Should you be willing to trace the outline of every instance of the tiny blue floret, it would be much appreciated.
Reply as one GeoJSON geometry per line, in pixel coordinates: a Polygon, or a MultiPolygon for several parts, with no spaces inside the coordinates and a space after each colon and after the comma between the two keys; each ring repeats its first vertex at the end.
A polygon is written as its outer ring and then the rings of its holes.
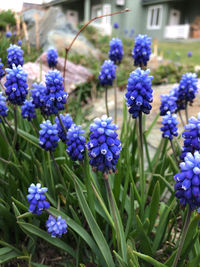
{"type": "Polygon", "coordinates": [[[12,43],[9,48],[7,50],[8,54],[7,55],[7,63],[9,67],[9,68],[13,68],[13,63],[16,67],[19,66],[23,66],[24,62],[23,55],[23,50],[21,49],[22,48],[16,45],[12,45],[12,43]]]}
{"type": "Polygon", "coordinates": [[[84,154],[86,141],[84,136],[84,132],[85,132],[80,125],[76,126],[75,124],[72,124],[67,133],[67,148],[66,150],[68,154],[73,161],[82,161],[84,158],[84,154]]]}
{"type": "Polygon", "coordinates": [[[50,49],[48,49],[47,54],[47,58],[48,64],[50,68],[55,68],[57,64],[58,60],[58,54],[56,49],[52,48],[50,49]]]}
{"type": "Polygon", "coordinates": [[[59,216],[56,218],[51,215],[50,215],[47,221],[46,222],[47,232],[51,234],[52,237],[60,237],[64,234],[67,233],[67,225],[65,219],[62,219],[61,216],[59,216]]]}
{"type": "Polygon", "coordinates": [[[109,46],[110,44],[109,56],[110,60],[111,60],[116,64],[120,64],[123,57],[123,46],[122,41],[118,38],[114,38],[110,41],[109,46]]]}
{"type": "Polygon", "coordinates": [[[36,115],[35,106],[32,101],[33,100],[25,100],[24,104],[21,107],[21,114],[23,118],[29,120],[27,121],[31,121],[34,118],[36,118],[36,115]]]}
{"type": "Polygon", "coordinates": [[[46,197],[44,193],[45,193],[49,190],[45,187],[41,187],[41,185],[42,184],[38,183],[36,185],[32,183],[28,189],[29,195],[28,193],[27,198],[29,202],[29,211],[33,213],[34,214],[40,215],[41,214],[43,210],[48,209],[50,206],[49,202],[46,199],[46,197]]]}
{"type": "Polygon", "coordinates": [[[111,85],[113,84],[113,80],[114,80],[116,76],[115,72],[116,74],[116,66],[113,61],[109,60],[105,60],[102,66],[101,65],[101,70],[99,74],[99,75],[98,79],[99,77],[100,84],[106,86],[111,85]]]}
{"type": "Polygon", "coordinates": [[[3,117],[3,118],[7,116],[8,116],[7,110],[8,112],[8,107],[6,105],[6,97],[4,97],[2,92],[0,92],[0,123],[1,121],[1,117],[3,117]]]}
{"type": "Polygon", "coordinates": [[[58,135],[57,137],[58,132],[56,124],[51,124],[50,120],[46,120],[48,121],[42,121],[44,122],[40,124],[41,131],[40,129],[39,134],[40,134],[39,141],[39,145],[47,151],[51,151],[50,152],[54,151],[58,144],[59,139],[58,135]]]}
{"type": "Polygon", "coordinates": [[[163,133],[162,136],[164,138],[168,138],[166,139],[172,140],[174,136],[178,136],[178,132],[177,123],[178,125],[177,115],[175,114],[173,115],[168,111],[166,115],[164,116],[163,117],[162,124],[164,125],[160,128],[163,133]]]}

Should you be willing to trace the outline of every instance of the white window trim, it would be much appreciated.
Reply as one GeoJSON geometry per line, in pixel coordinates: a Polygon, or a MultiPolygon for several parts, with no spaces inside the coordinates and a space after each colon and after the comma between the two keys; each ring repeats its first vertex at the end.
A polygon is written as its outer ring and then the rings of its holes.
{"type": "Polygon", "coordinates": [[[152,30],[157,30],[161,28],[162,23],[163,9],[163,5],[155,5],[148,8],[147,24],[147,29],[152,30]],[[150,25],[151,15],[152,10],[156,8],[159,8],[160,10],[159,22],[158,25],[152,26],[150,25]]]}
{"type": "MultiPolygon", "coordinates": [[[[92,18],[96,16],[96,14],[94,14],[96,9],[101,9],[102,11],[102,15],[103,13],[103,5],[101,4],[97,4],[99,5],[93,5],[91,9],[92,9],[91,12],[92,10],[91,14],[92,12],[92,18]]],[[[96,23],[99,24],[101,23],[96,23]]]]}

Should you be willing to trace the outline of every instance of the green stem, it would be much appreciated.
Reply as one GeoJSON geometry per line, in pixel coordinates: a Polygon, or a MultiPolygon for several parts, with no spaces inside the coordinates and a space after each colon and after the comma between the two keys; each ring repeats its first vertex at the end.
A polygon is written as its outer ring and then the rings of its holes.
{"type": "Polygon", "coordinates": [[[186,125],[188,122],[188,105],[186,101],[185,107],[185,111],[186,121],[186,125]]]}
{"type": "Polygon", "coordinates": [[[117,78],[116,76],[114,88],[114,94],[115,106],[114,121],[116,125],[117,123],[117,78]]]}
{"type": "Polygon", "coordinates": [[[114,203],[112,191],[110,185],[108,178],[108,176],[105,172],[104,174],[104,180],[108,196],[113,217],[115,226],[115,230],[117,238],[118,249],[119,248],[120,250],[120,243],[119,230],[117,221],[117,217],[114,203]]]}
{"type": "Polygon", "coordinates": [[[50,175],[51,187],[53,195],[55,196],[55,190],[54,192],[55,188],[53,176],[51,165],[50,156],[51,156],[51,152],[49,152],[48,155],[48,159],[49,167],[50,175]]]}
{"type": "Polygon", "coordinates": [[[180,109],[178,112],[183,128],[185,126],[181,113],[180,109]]]}
{"type": "Polygon", "coordinates": [[[14,119],[15,129],[13,141],[13,148],[16,149],[17,139],[17,108],[15,104],[13,108],[14,110],[14,119]]]}
{"type": "Polygon", "coordinates": [[[59,167],[52,152],[50,152],[51,157],[53,162],[58,174],[59,175],[63,185],[66,190],[66,184],[64,180],[63,175],[62,175],[59,167]]]}
{"type": "Polygon", "coordinates": [[[106,86],[105,91],[105,98],[106,112],[108,117],[109,117],[109,113],[108,104],[108,89],[106,86]]]}
{"type": "Polygon", "coordinates": [[[66,136],[67,132],[66,129],[62,121],[59,113],[57,115],[62,128],[66,136]]]}
{"type": "Polygon", "coordinates": [[[172,267],[176,267],[178,263],[181,253],[182,248],[185,240],[189,225],[191,214],[192,212],[190,208],[188,208],[188,210],[185,221],[182,233],[181,239],[179,244],[177,253],[172,267]]]}
{"type": "Polygon", "coordinates": [[[173,153],[175,159],[178,166],[179,166],[179,160],[178,160],[176,152],[174,147],[173,140],[170,140],[171,146],[173,153]]]}
{"type": "Polygon", "coordinates": [[[139,115],[139,135],[140,147],[139,151],[140,157],[140,183],[141,201],[141,214],[144,214],[145,200],[145,183],[144,166],[144,159],[143,142],[143,137],[142,120],[142,112],[140,112],[139,115]]]}

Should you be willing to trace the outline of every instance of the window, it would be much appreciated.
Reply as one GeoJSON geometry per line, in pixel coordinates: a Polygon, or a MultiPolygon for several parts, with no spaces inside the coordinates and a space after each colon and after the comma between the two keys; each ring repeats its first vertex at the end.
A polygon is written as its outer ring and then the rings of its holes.
{"type": "Polygon", "coordinates": [[[116,0],[116,5],[121,6],[125,5],[125,0],[116,0]]]}
{"type": "Polygon", "coordinates": [[[150,29],[160,29],[162,21],[162,6],[160,5],[155,5],[157,6],[153,6],[149,7],[148,11],[147,24],[147,28],[150,29]]]}
{"type": "MultiPolygon", "coordinates": [[[[101,16],[103,14],[102,10],[103,12],[102,8],[102,5],[94,5],[96,6],[92,6],[92,18],[99,16],[101,16]]],[[[99,24],[102,23],[102,19],[99,19],[94,22],[99,24]]]]}

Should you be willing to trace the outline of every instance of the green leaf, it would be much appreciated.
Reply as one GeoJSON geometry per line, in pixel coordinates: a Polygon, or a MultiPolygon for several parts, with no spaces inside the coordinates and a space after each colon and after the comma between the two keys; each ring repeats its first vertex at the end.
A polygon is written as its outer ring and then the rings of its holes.
{"type": "Polygon", "coordinates": [[[45,240],[54,246],[55,246],[65,251],[71,255],[73,257],[75,257],[75,251],[67,244],[61,240],[57,238],[53,238],[46,232],[35,226],[31,224],[19,221],[18,222],[18,223],[20,226],[21,227],[32,234],[33,234],[45,240]]]}
{"type": "Polygon", "coordinates": [[[0,264],[2,264],[11,260],[19,256],[20,256],[22,255],[11,248],[9,247],[3,247],[5,248],[0,248],[0,264]]]}
{"type": "Polygon", "coordinates": [[[105,260],[108,266],[115,266],[110,249],[107,242],[106,241],[103,234],[100,229],[91,212],[85,198],[81,189],[77,181],[75,180],[74,182],[76,191],[80,206],[84,214],[89,226],[95,240],[102,254],[102,256],[105,260]]]}
{"type": "Polygon", "coordinates": [[[136,216],[137,224],[137,235],[140,241],[141,241],[140,243],[141,249],[143,252],[149,254],[147,255],[152,255],[152,248],[149,238],[146,233],[143,226],[141,221],[138,215],[136,216]]]}
{"type": "Polygon", "coordinates": [[[160,113],[158,113],[150,126],[149,126],[147,131],[144,132],[146,133],[144,133],[147,138],[148,136],[156,123],[160,115],[160,113]]]}
{"type": "Polygon", "coordinates": [[[127,264],[116,251],[113,251],[114,254],[118,262],[120,267],[129,267],[127,264]]]}
{"type": "Polygon", "coordinates": [[[158,212],[159,207],[160,195],[160,184],[158,180],[157,182],[154,189],[152,196],[152,198],[150,204],[149,221],[150,221],[149,232],[151,232],[155,223],[158,212]]]}
{"type": "Polygon", "coordinates": [[[159,262],[151,257],[141,253],[137,252],[133,250],[132,251],[133,253],[140,258],[147,262],[151,264],[155,267],[165,267],[167,266],[159,262]]]}

